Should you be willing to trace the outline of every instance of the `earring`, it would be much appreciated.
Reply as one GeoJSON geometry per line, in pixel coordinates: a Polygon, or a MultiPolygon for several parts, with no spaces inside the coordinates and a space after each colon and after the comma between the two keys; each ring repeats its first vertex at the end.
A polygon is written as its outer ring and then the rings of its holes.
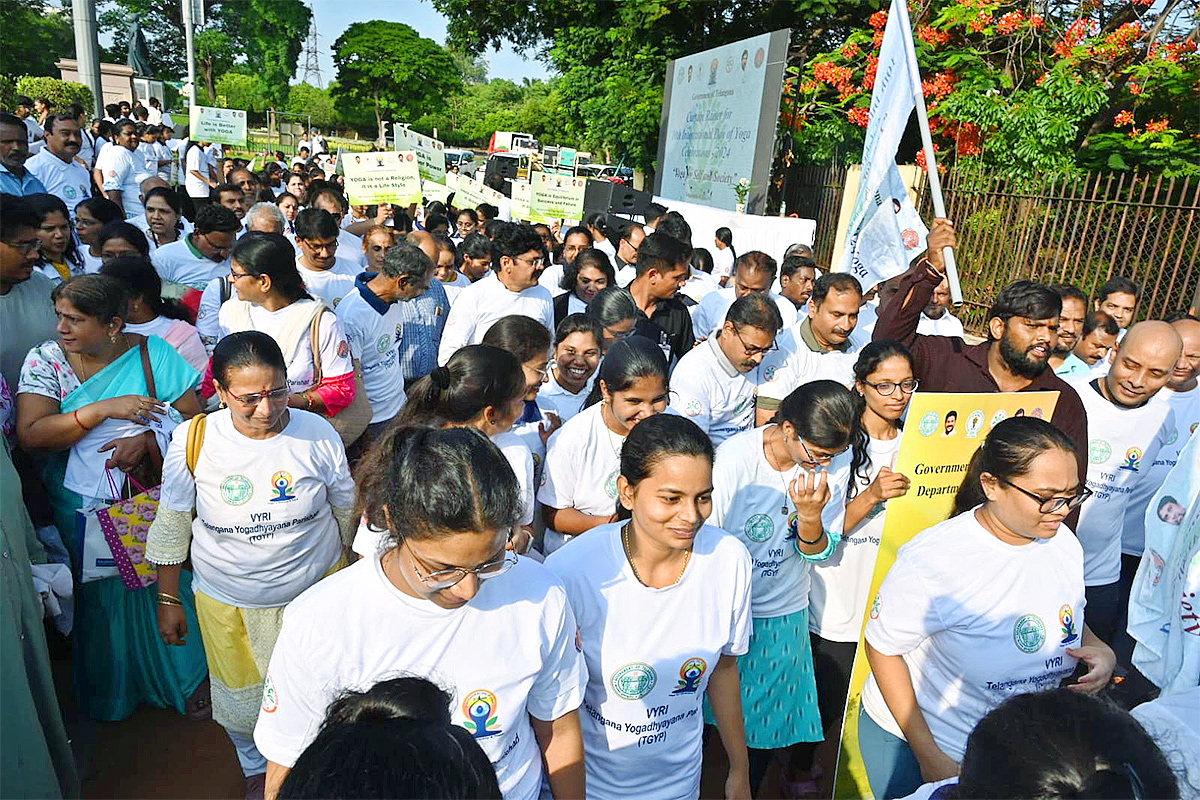
{"type": "Polygon", "coordinates": [[[110,341],[115,345],[117,341],[117,335],[115,331],[111,333],[110,334],[110,341]]]}

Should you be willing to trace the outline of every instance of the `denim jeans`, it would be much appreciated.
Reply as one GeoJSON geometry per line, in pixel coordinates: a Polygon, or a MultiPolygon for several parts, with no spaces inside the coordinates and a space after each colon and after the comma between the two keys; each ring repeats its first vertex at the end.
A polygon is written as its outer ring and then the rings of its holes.
{"type": "Polygon", "coordinates": [[[906,797],[916,791],[923,783],[920,766],[907,742],[880,727],[865,711],[860,709],[858,725],[858,734],[860,749],[873,793],[877,800],[889,800],[906,797]]]}

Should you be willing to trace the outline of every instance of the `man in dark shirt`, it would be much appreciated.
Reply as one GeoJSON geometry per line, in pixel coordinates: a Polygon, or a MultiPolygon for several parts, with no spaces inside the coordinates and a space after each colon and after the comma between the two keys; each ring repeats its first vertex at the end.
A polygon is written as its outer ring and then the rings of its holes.
{"type": "MultiPolygon", "coordinates": [[[[916,377],[922,390],[934,392],[1019,392],[1056,391],[1060,394],[1050,421],[1077,444],[1081,486],[1086,478],[1087,422],[1085,408],[1075,391],[1047,367],[1056,339],[1062,300],[1046,285],[1021,280],[1003,289],[988,312],[988,341],[974,346],[957,337],[917,335],[916,331],[922,312],[946,272],[942,248],[956,246],[956,233],[949,219],[936,219],[928,238],[928,254],[901,276],[897,293],[881,311],[873,335],[874,340],[894,339],[903,343],[913,354],[916,377]]],[[[1077,509],[1067,520],[1072,525],[1078,515],[1077,509]]]]}
{"type": "Polygon", "coordinates": [[[627,287],[645,317],[662,331],[656,343],[669,349],[671,358],[677,360],[690,350],[695,341],[689,310],[675,295],[690,276],[690,246],[668,235],[657,232],[646,237],[639,248],[637,258],[637,276],[627,287]]]}

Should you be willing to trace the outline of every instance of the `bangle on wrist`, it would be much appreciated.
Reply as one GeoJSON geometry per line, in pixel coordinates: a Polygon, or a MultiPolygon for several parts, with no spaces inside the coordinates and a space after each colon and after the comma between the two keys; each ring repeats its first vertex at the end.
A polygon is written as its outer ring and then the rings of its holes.
{"type": "Polygon", "coordinates": [[[160,606],[178,607],[182,609],[183,603],[173,600],[168,600],[164,598],[160,597],[157,602],[160,606]]]}
{"type": "Polygon", "coordinates": [[[306,403],[306,410],[311,411],[314,406],[314,402],[311,391],[306,391],[303,393],[306,403]]]}
{"type": "Polygon", "coordinates": [[[164,600],[171,601],[178,603],[182,602],[181,598],[172,594],[163,591],[159,591],[157,596],[160,601],[164,600]]]}

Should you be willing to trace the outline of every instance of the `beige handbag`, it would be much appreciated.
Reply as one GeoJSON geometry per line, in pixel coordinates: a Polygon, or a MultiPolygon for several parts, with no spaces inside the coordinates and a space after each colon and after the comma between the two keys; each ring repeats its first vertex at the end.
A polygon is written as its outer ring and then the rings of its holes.
{"type": "MultiPolygon", "coordinates": [[[[373,414],[363,380],[361,365],[358,360],[352,359],[355,384],[355,397],[351,404],[336,415],[326,418],[339,434],[345,446],[349,448],[364,432],[371,421],[373,414]]],[[[310,338],[314,364],[314,388],[322,383],[323,373],[320,357],[319,330],[320,318],[327,310],[323,305],[312,318],[310,338]]]]}

